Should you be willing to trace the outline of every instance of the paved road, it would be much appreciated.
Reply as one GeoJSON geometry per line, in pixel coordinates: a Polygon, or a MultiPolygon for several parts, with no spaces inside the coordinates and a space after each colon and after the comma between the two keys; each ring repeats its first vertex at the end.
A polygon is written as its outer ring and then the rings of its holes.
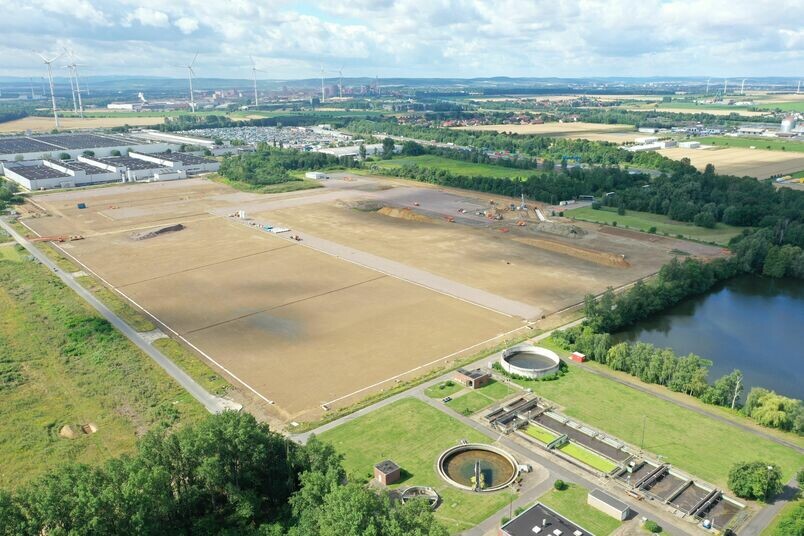
{"type": "Polygon", "coordinates": [[[746,525],[739,531],[740,536],[758,536],[771,522],[785,505],[796,497],[798,491],[797,480],[794,475],[784,488],[781,494],[771,504],[764,508],[746,525]]]}
{"type": "Polygon", "coordinates": [[[219,413],[225,410],[240,409],[239,404],[212,395],[157,349],[150,345],[148,341],[116,315],[101,302],[91,293],[74,280],[70,274],[65,273],[52,261],[26,239],[14,230],[7,222],[0,218],[0,226],[4,229],[36,259],[47,267],[69,287],[88,303],[138,347],[150,357],[211,413],[219,413]]]}

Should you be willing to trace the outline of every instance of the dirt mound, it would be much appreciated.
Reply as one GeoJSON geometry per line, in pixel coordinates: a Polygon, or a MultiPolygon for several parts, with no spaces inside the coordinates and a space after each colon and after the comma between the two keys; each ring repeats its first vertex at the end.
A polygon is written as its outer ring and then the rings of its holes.
{"type": "Polygon", "coordinates": [[[145,232],[132,234],[131,237],[134,240],[144,240],[154,238],[163,234],[180,231],[186,228],[182,223],[173,225],[145,232]]]}
{"type": "Polygon", "coordinates": [[[546,221],[538,223],[537,230],[569,238],[578,238],[587,234],[585,230],[578,226],[566,223],[559,223],[546,221]]]}
{"type": "Polygon", "coordinates": [[[513,239],[515,241],[553,252],[563,254],[605,266],[611,266],[621,268],[629,268],[630,264],[623,255],[614,254],[562,243],[556,241],[538,238],[532,238],[518,237],[513,239]]]}
{"type": "Polygon", "coordinates": [[[65,425],[60,428],[59,432],[59,436],[66,439],[74,439],[83,435],[90,435],[96,433],[98,429],[97,425],[92,422],[80,425],[65,425]]]}
{"type": "Polygon", "coordinates": [[[431,218],[422,214],[420,214],[408,208],[397,208],[385,206],[376,211],[378,213],[389,217],[412,221],[429,223],[433,223],[436,221],[431,218]]]}
{"type": "Polygon", "coordinates": [[[71,425],[63,425],[59,431],[59,436],[63,438],[69,439],[73,439],[79,436],[81,432],[71,425]]]}

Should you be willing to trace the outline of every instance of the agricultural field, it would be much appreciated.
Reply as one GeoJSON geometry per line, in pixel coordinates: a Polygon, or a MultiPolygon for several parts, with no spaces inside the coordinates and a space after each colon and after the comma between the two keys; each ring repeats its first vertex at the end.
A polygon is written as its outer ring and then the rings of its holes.
{"type": "Polygon", "coordinates": [[[662,103],[641,104],[637,106],[627,105],[623,106],[626,110],[640,112],[658,110],[673,113],[685,113],[687,114],[702,113],[719,116],[727,116],[733,114],[737,114],[748,117],[767,115],[770,112],[753,110],[747,106],[722,105],[714,104],[698,104],[693,102],[673,101],[675,102],[662,103]]]}
{"type": "MultiPolygon", "coordinates": [[[[664,457],[664,461],[720,487],[726,487],[727,475],[733,464],[748,459],[774,459],[782,468],[784,481],[788,480],[800,466],[801,458],[794,450],[762,438],[726,423],[720,422],[651,395],[594,374],[576,366],[571,366],[568,373],[558,380],[545,382],[515,380],[520,386],[531,388],[534,394],[559,404],[561,412],[634,445],[640,445],[644,414],[646,426],[644,450],[664,457]]],[[[556,349],[559,355],[566,356],[567,352],[556,349]]]]}
{"type": "Polygon", "coordinates": [[[619,528],[622,523],[587,504],[588,489],[576,484],[567,484],[567,488],[563,490],[552,489],[551,491],[539,498],[540,502],[598,536],[607,536],[619,528]]]}
{"type": "Polygon", "coordinates": [[[788,174],[804,169],[804,154],[799,152],[741,148],[731,148],[705,149],[670,148],[657,151],[664,156],[677,160],[688,158],[695,167],[702,171],[710,163],[714,165],[716,172],[723,174],[754,177],[761,179],[788,174]]]}
{"type": "Polygon", "coordinates": [[[10,261],[4,255],[0,260],[0,308],[3,312],[3,321],[0,325],[0,392],[3,402],[0,406],[0,450],[4,456],[0,468],[0,488],[14,488],[67,461],[95,464],[133,450],[137,438],[159,422],[176,425],[202,419],[206,411],[145,355],[43,267],[27,260],[10,261]],[[71,437],[59,436],[64,426],[69,426],[63,433],[71,437]]]}
{"type": "Polygon", "coordinates": [[[442,504],[436,511],[436,517],[453,533],[470,528],[487,518],[508,504],[512,496],[511,492],[505,491],[493,493],[469,493],[456,489],[440,478],[435,467],[439,455],[446,449],[456,445],[463,439],[478,443],[489,443],[486,436],[416,399],[406,398],[318,435],[321,441],[332,444],[336,450],[344,455],[344,467],[350,476],[365,480],[371,478],[374,464],[386,459],[391,459],[401,467],[403,474],[402,481],[389,487],[393,489],[415,485],[432,486],[442,498],[442,504]]]}
{"type": "Polygon", "coordinates": [[[784,140],[769,138],[736,137],[724,136],[710,137],[696,138],[696,141],[700,141],[704,145],[714,145],[720,147],[754,148],[763,150],[804,152],[804,142],[792,140],[784,140]]]}
{"type": "Polygon", "coordinates": [[[447,171],[455,175],[474,176],[486,176],[496,178],[523,178],[540,173],[535,170],[518,169],[495,165],[469,162],[432,155],[422,155],[411,157],[402,157],[376,161],[371,164],[381,169],[400,167],[407,164],[447,171]]]}
{"type": "Polygon", "coordinates": [[[659,215],[646,212],[627,210],[625,215],[617,215],[617,210],[611,207],[602,207],[598,209],[584,207],[565,211],[566,217],[573,218],[584,221],[610,225],[616,222],[618,226],[648,232],[651,228],[655,228],[658,235],[676,236],[680,235],[685,238],[722,245],[727,245],[731,238],[738,235],[742,232],[742,228],[719,223],[711,229],[701,227],[688,223],[675,221],[664,215],[659,215]]]}
{"type": "MultiPolygon", "coordinates": [[[[163,115],[147,117],[136,116],[112,117],[90,117],[80,118],[60,117],[60,130],[74,130],[108,128],[123,126],[152,126],[164,122],[163,115]]],[[[22,133],[29,130],[33,132],[49,132],[55,128],[54,117],[29,116],[21,119],[0,123],[0,134],[22,133]]]]}
{"type": "Polygon", "coordinates": [[[611,141],[617,143],[633,142],[635,138],[645,135],[637,132],[634,126],[577,122],[550,122],[542,124],[528,124],[524,125],[504,124],[455,127],[459,130],[492,131],[496,132],[529,135],[537,135],[583,139],[587,139],[595,141],[611,141]]]}

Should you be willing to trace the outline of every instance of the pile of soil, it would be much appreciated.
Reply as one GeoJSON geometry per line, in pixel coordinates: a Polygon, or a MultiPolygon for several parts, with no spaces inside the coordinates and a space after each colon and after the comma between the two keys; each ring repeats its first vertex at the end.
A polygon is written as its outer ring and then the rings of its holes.
{"type": "Polygon", "coordinates": [[[186,228],[183,224],[177,224],[145,232],[132,234],[131,237],[134,240],[144,240],[154,238],[163,234],[180,231],[186,228]]]}
{"type": "Polygon", "coordinates": [[[429,223],[433,223],[436,221],[431,218],[422,214],[420,214],[408,208],[397,208],[384,206],[377,211],[377,213],[390,217],[411,221],[429,223]]]}

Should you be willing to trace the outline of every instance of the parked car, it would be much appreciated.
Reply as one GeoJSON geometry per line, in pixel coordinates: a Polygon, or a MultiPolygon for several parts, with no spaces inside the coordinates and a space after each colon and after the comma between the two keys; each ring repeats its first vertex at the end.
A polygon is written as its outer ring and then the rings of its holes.
{"type": "Polygon", "coordinates": [[[452,400],[451,396],[446,396],[448,397],[444,397],[442,400],[443,403],[447,403],[451,401],[452,400]]]}

